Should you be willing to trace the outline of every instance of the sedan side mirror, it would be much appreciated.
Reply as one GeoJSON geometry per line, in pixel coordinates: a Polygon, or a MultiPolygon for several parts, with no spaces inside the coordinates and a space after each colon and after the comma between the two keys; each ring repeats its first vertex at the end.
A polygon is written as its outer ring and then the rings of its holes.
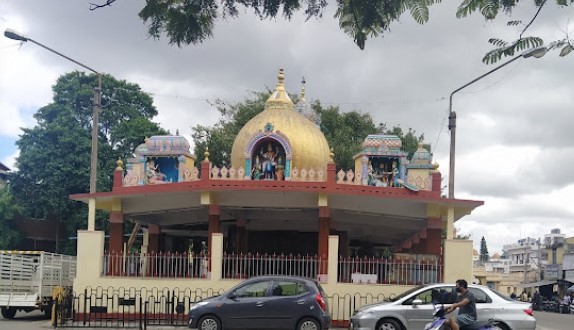
{"type": "Polygon", "coordinates": [[[237,296],[236,292],[234,291],[232,292],[230,292],[227,296],[228,299],[236,300],[237,296]]]}
{"type": "Polygon", "coordinates": [[[421,299],[415,299],[414,301],[413,299],[412,305],[415,306],[422,305],[422,303],[423,303],[421,299]]]}

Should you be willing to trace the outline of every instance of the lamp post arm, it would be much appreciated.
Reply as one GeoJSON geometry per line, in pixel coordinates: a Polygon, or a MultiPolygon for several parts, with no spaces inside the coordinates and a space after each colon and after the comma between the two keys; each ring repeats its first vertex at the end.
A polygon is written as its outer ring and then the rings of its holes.
{"type": "Polygon", "coordinates": [[[68,60],[94,73],[99,75],[100,73],[97,71],[73,59],[53,49],[34,40],[26,37],[26,41],[29,41],[47,50],[67,59],[68,60]]]}
{"type": "Polygon", "coordinates": [[[519,55],[502,64],[496,67],[480,76],[460,87],[454,91],[450,94],[449,103],[449,112],[452,112],[452,103],[453,95],[461,90],[478,81],[496,71],[502,68],[518,59],[523,57],[523,55],[519,55]]]}
{"type": "Polygon", "coordinates": [[[449,122],[448,127],[451,133],[449,155],[450,153],[449,172],[449,185],[448,198],[450,199],[454,198],[454,185],[455,167],[456,125],[456,113],[452,109],[452,105],[453,95],[463,89],[496,71],[520,58],[524,57],[524,54],[521,54],[498,66],[476,78],[453,91],[450,95],[449,100],[449,122]]]}

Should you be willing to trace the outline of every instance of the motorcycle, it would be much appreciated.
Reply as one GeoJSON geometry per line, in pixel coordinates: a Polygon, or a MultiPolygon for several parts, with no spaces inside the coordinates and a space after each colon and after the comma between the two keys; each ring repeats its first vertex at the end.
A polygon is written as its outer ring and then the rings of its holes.
{"type": "MultiPolygon", "coordinates": [[[[445,309],[443,305],[434,305],[433,320],[425,325],[424,330],[441,330],[445,329],[444,323],[447,321],[445,309]]],[[[498,322],[491,319],[487,321],[478,321],[471,325],[459,328],[461,330],[502,330],[498,326],[498,322]]]]}

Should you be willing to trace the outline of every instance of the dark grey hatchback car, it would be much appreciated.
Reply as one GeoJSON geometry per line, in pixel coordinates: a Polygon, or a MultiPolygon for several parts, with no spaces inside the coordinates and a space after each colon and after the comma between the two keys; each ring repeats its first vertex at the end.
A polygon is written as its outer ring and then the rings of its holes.
{"type": "Polygon", "coordinates": [[[317,281],[305,278],[288,276],[262,276],[250,278],[220,295],[202,300],[193,304],[190,308],[189,315],[189,327],[204,330],[243,329],[278,329],[301,330],[320,330],[329,329],[331,317],[328,311],[327,297],[323,289],[317,281]]]}

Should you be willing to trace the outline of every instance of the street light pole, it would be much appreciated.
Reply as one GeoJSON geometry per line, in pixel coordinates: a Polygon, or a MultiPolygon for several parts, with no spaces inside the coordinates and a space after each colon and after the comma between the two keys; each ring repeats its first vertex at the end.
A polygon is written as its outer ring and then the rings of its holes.
{"type": "MultiPolygon", "coordinates": [[[[4,33],[5,37],[15,40],[25,42],[31,42],[74,63],[96,74],[98,81],[98,86],[94,88],[93,107],[93,117],[91,137],[91,152],[90,175],[89,188],[90,194],[97,193],[97,160],[98,138],[98,115],[100,110],[102,85],[102,77],[101,73],[65,55],[51,48],[21,34],[11,29],[6,29],[4,33]]],[[[89,209],[88,224],[88,230],[92,231],[95,230],[95,200],[91,197],[88,205],[89,209]]]]}
{"type": "Polygon", "coordinates": [[[450,136],[450,153],[449,176],[449,185],[448,198],[453,200],[454,196],[455,157],[456,123],[456,112],[452,109],[453,95],[463,89],[487,76],[492,73],[521,58],[535,57],[539,58],[545,55],[548,50],[545,46],[528,50],[504,63],[487,72],[453,91],[450,95],[449,102],[449,122],[448,127],[451,133],[450,136]]]}

